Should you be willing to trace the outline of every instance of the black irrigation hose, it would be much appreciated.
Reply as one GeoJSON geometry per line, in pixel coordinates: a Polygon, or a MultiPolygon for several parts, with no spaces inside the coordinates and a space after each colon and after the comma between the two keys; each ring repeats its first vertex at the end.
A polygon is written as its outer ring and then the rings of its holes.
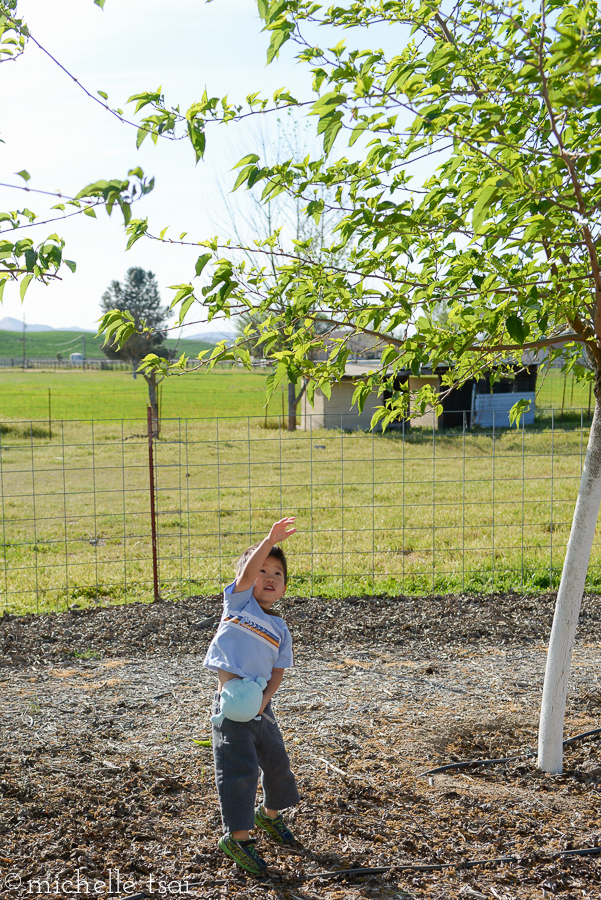
{"type": "MultiPolygon", "coordinates": [[[[400,872],[426,872],[443,871],[450,868],[461,869],[469,869],[486,865],[501,865],[509,863],[524,864],[528,861],[528,857],[505,856],[487,859],[466,860],[435,864],[424,864],[393,865],[382,867],[362,867],[334,870],[306,875],[294,879],[294,883],[302,883],[319,879],[326,879],[345,876],[367,877],[386,873],[391,871],[400,872]]],[[[556,859],[564,857],[601,855],[601,846],[589,848],[580,848],[571,850],[559,851],[550,854],[549,859],[556,859]]],[[[228,879],[215,879],[210,882],[190,881],[182,878],[181,883],[185,883],[187,888],[205,887],[229,884],[228,879]]],[[[142,892],[134,895],[128,895],[128,900],[147,900],[150,895],[142,892]]],[[[273,879],[266,877],[263,881],[268,882],[273,879]]]]}
{"type": "Polygon", "coordinates": [[[479,760],[470,760],[443,765],[425,772],[419,773],[419,778],[452,770],[457,770],[467,768],[473,766],[482,766],[499,764],[520,759],[526,759],[536,756],[536,752],[532,751],[527,753],[502,758],[479,760]]]}
{"type": "Polygon", "coordinates": [[[599,734],[601,734],[601,728],[597,728],[587,732],[580,734],[568,739],[562,743],[564,747],[569,745],[585,738],[599,734]]]}
{"type": "MultiPolygon", "coordinates": [[[[481,760],[472,760],[453,763],[448,764],[420,773],[418,777],[423,777],[452,770],[457,770],[474,766],[479,766],[494,765],[517,760],[531,758],[537,755],[537,751],[530,751],[530,752],[502,758],[481,760]]],[[[601,728],[598,728],[572,737],[564,741],[562,746],[565,748],[570,745],[586,738],[601,734],[601,728]]]]}
{"type": "MultiPolygon", "coordinates": [[[[341,875],[350,875],[365,876],[384,873],[392,870],[400,872],[416,871],[421,872],[440,871],[451,868],[460,869],[468,869],[483,865],[502,865],[508,863],[515,863],[520,864],[526,861],[526,857],[508,856],[488,859],[467,860],[458,862],[435,864],[427,864],[399,865],[376,868],[362,868],[338,870],[322,873],[318,873],[298,879],[300,881],[315,880],[319,878],[329,878],[341,875]]],[[[581,848],[572,850],[560,851],[551,854],[551,859],[573,856],[586,856],[601,855],[601,846],[590,848],[581,848]]]]}
{"type": "Polygon", "coordinates": [[[298,881],[309,881],[321,878],[331,878],[340,875],[355,875],[361,877],[376,874],[380,874],[394,870],[400,872],[421,872],[440,871],[450,868],[469,868],[489,864],[501,864],[509,862],[519,862],[518,857],[501,857],[487,860],[469,860],[462,863],[428,864],[399,865],[374,868],[363,868],[336,870],[322,873],[317,873],[299,878],[298,881]]]}

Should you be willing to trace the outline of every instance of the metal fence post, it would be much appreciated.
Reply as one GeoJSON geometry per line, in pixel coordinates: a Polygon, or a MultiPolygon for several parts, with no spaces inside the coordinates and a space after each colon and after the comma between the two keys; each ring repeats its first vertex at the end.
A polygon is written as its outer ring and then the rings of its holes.
{"type": "Polygon", "coordinates": [[[149,477],[150,499],[151,526],[152,542],[153,574],[154,598],[155,601],[160,599],[158,567],[158,553],[157,540],[156,517],[155,489],[154,466],[154,456],[153,437],[154,433],[152,409],[149,405],[147,412],[148,443],[149,459],[149,477]]]}
{"type": "Polygon", "coordinates": [[[2,451],[4,448],[2,445],[2,431],[0,428],[0,509],[2,517],[2,534],[3,552],[4,574],[4,595],[3,602],[6,607],[8,604],[8,571],[7,548],[5,505],[4,476],[3,471],[2,451]]]}

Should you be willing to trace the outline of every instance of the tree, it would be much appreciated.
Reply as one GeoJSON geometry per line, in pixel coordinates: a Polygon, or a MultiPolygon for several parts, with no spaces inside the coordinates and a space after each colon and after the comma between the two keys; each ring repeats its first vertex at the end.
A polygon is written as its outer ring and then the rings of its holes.
{"type": "MultiPolygon", "coordinates": [[[[239,247],[246,248],[246,233],[264,240],[276,240],[280,246],[293,250],[293,242],[305,242],[310,245],[311,260],[315,263],[323,259],[323,253],[331,239],[333,231],[342,218],[335,206],[329,190],[321,185],[317,194],[324,205],[324,210],[317,220],[305,214],[303,199],[288,192],[283,192],[265,201],[251,191],[246,195],[247,203],[231,200],[226,190],[221,192],[228,218],[222,224],[221,232],[233,237],[239,247]]],[[[277,121],[276,136],[268,134],[261,121],[252,138],[265,163],[276,166],[289,156],[293,159],[305,159],[315,141],[310,138],[308,122],[303,126],[289,115],[277,121]]],[[[269,313],[283,313],[285,305],[275,299],[270,307],[259,312],[251,311],[238,318],[238,334],[255,357],[267,359],[263,346],[264,324],[269,313]]],[[[296,381],[289,380],[287,390],[287,430],[296,431],[298,406],[305,392],[307,383],[303,378],[296,381]]],[[[272,271],[266,283],[277,281],[277,255],[275,250],[268,261],[267,271],[272,271]]],[[[337,265],[344,265],[346,254],[342,248],[335,257],[337,265]]],[[[241,252],[252,264],[253,252],[242,248],[241,252]]],[[[323,324],[317,328],[324,334],[331,330],[331,326],[323,324]]],[[[276,350],[276,345],[271,345],[271,351],[276,350]]]]}
{"type": "MultiPolygon", "coordinates": [[[[134,378],[141,359],[151,353],[161,353],[169,359],[169,353],[164,343],[166,334],[163,328],[172,314],[169,307],[163,307],[154,274],[139,267],[132,267],[127,271],[124,283],[113,281],[102,296],[101,308],[105,313],[113,309],[126,314],[131,325],[129,337],[120,345],[107,341],[102,349],[107,358],[125,360],[132,363],[134,378]]],[[[144,371],[144,377],[148,385],[150,406],[152,410],[153,430],[158,437],[159,425],[157,386],[161,380],[154,369],[144,371]]]]}
{"type": "MultiPolygon", "coordinates": [[[[400,369],[451,364],[443,392],[500,362],[522,365],[524,350],[542,350],[594,384],[596,405],[550,639],[539,732],[539,766],[548,771],[561,771],[563,726],[570,658],[601,495],[601,266],[599,260],[601,193],[601,25],[596,1],[498,4],[497,0],[464,0],[460,3],[359,0],[328,8],[301,0],[257,0],[270,40],[269,62],[289,40],[297,45],[299,61],[311,68],[316,96],[308,108],[282,88],[270,102],[251,93],[245,105],[206,95],[183,114],[152,92],[136,94],[142,128],[158,134],[186,128],[197,159],[202,157],[210,124],[216,120],[229,124],[246,115],[287,105],[309,110],[323,139],[323,156],[268,165],[251,151],[240,161],[237,185],[262,185],[264,202],[285,191],[304,200],[306,214],[317,218],[324,210],[314,190],[332,189],[343,217],[330,251],[350,246],[348,266],[340,267],[326,257],[316,263],[302,240],[289,253],[275,241],[253,244],[254,266],[237,263],[230,245],[206,240],[194,274],[211,273],[197,290],[212,313],[266,312],[280,302],[282,312],[269,314],[263,335],[265,349],[278,364],[269,388],[274,389],[283,378],[309,378],[308,397],[343,374],[349,350],[344,336],[330,346],[324,363],[310,359],[309,350],[325,346],[315,323],[343,323],[351,332],[373,335],[385,346],[379,370],[357,381],[354,400],[361,406],[372,389],[384,393],[400,369]],[[382,23],[393,38],[394,54],[344,44],[382,23]],[[266,276],[262,259],[277,259],[277,279],[266,276]],[[349,155],[334,155],[343,137],[348,138],[349,155]],[[579,361],[583,349],[592,367],[586,370],[579,361]],[[327,50],[314,43],[317,33],[327,42],[327,50]],[[447,316],[432,315],[446,303],[447,316]]],[[[407,390],[397,390],[394,403],[381,406],[373,418],[384,426],[409,403],[407,390]]],[[[209,368],[223,357],[249,361],[242,344],[200,356],[209,368]]],[[[194,283],[179,284],[174,300],[182,319],[196,296],[194,283]]],[[[146,219],[129,223],[130,241],[154,236],[146,219]]],[[[419,391],[416,402],[438,404],[439,398],[427,386],[419,391]]],[[[104,324],[111,334],[123,333],[124,323],[109,315],[104,324]]],[[[169,363],[152,357],[144,365],[169,372],[169,363]]]]}

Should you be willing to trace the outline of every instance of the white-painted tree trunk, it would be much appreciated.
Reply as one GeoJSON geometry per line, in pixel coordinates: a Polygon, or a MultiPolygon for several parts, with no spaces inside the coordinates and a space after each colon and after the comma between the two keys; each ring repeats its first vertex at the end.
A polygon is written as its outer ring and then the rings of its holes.
{"type": "Polygon", "coordinates": [[[540,715],[538,746],[538,767],[547,772],[558,773],[562,772],[563,752],[563,732],[568,680],[572,652],[595,530],[601,502],[601,415],[596,402],[576,505],[557,598],[548,651],[540,715]]]}

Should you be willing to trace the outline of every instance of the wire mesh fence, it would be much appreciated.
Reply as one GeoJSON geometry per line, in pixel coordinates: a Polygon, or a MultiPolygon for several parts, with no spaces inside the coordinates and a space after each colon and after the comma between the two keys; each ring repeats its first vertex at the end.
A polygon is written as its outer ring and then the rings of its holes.
{"type": "MultiPolygon", "coordinates": [[[[408,594],[437,592],[545,589],[558,584],[586,447],[587,431],[586,411],[561,423],[552,411],[535,426],[509,429],[435,431],[401,426],[384,434],[329,429],[286,432],[279,420],[262,417],[162,420],[159,439],[152,440],[157,563],[154,567],[148,435],[145,422],[137,420],[69,421],[57,423],[13,422],[0,425],[1,556],[0,567],[0,606],[10,611],[57,609],[76,602],[116,602],[152,598],[158,589],[164,598],[218,592],[232,576],[236,559],[245,548],[263,538],[274,519],[296,514],[298,532],[286,547],[291,575],[289,591],[297,595],[408,594]]],[[[589,573],[589,588],[601,584],[601,551],[596,541],[589,573]]]]}

